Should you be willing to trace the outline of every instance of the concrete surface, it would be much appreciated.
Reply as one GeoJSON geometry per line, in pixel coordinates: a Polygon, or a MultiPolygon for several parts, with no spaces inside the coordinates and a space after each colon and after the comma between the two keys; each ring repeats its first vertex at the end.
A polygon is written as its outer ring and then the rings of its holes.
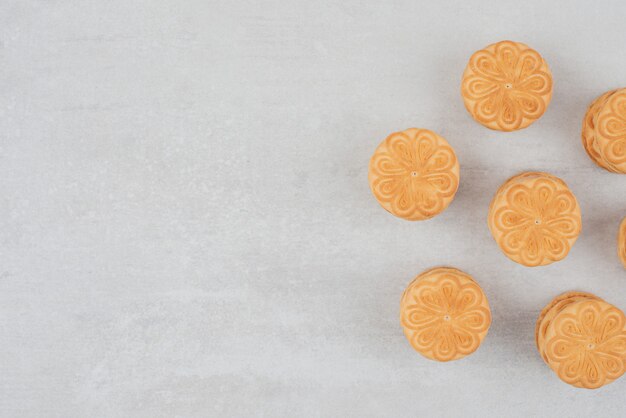
{"type": "Polygon", "coordinates": [[[574,389],[560,382],[538,356],[533,342],[535,320],[541,308],[555,295],[570,288],[591,291],[626,310],[626,274],[616,259],[615,237],[619,220],[626,214],[626,177],[599,170],[586,156],[578,135],[587,104],[605,90],[626,85],[626,2],[458,1],[251,1],[5,0],[0,3],[0,413],[2,417],[398,416],[617,417],[626,415],[626,378],[595,392],[574,389]],[[507,177],[525,169],[546,170],[565,179],[578,197],[583,213],[584,232],[566,260],[545,268],[527,269],[504,258],[491,238],[486,225],[487,208],[494,191],[507,177]],[[398,302],[405,285],[423,269],[442,263],[470,272],[486,290],[494,313],[493,325],[482,347],[472,357],[445,365],[428,361],[411,350],[398,325],[398,302]],[[461,161],[462,184],[452,207],[431,221],[410,224],[385,213],[371,196],[367,182],[367,162],[376,145],[390,132],[414,126],[432,129],[451,141],[461,161]],[[554,98],[544,118],[524,131],[506,134],[485,129],[468,117],[459,94],[460,76],[472,51],[506,38],[529,43],[549,61],[555,80],[554,98]]]}

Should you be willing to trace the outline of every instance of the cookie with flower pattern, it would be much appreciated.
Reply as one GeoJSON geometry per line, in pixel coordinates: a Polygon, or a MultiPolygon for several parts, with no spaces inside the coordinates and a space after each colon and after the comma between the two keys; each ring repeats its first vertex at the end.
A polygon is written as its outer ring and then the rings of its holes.
{"type": "Polygon", "coordinates": [[[559,296],[545,308],[538,320],[537,329],[542,338],[538,340],[538,349],[543,359],[557,375],[560,379],[569,384],[581,388],[596,389],[614,381],[626,372],[626,317],[622,311],[594,295],[580,292],[569,292],[559,296]]]}
{"type": "Polygon", "coordinates": [[[427,358],[442,362],[460,359],[476,351],[487,334],[491,321],[491,313],[487,299],[483,291],[471,276],[455,268],[441,267],[429,270],[416,277],[409,285],[402,296],[400,310],[400,321],[406,337],[413,348],[427,358]]]}
{"type": "Polygon", "coordinates": [[[598,111],[605,103],[608,97],[616,91],[612,90],[605,93],[597,98],[590,104],[583,120],[582,132],[581,135],[583,146],[589,157],[593,161],[602,168],[609,171],[616,172],[603,157],[599,148],[596,138],[595,122],[598,111]]]}
{"type": "Polygon", "coordinates": [[[553,88],[552,75],[547,63],[539,53],[525,44],[511,41],[501,41],[476,52],[471,57],[462,78],[461,93],[467,110],[477,122],[491,129],[503,131],[513,131],[526,128],[544,114],[551,100],[553,88]]]}
{"type": "Polygon", "coordinates": [[[510,179],[498,190],[491,203],[488,218],[488,225],[493,237],[505,255],[515,262],[532,267],[550,264],[565,258],[581,231],[582,223],[580,208],[574,195],[563,180],[549,174],[540,172],[525,172],[510,179]]]}
{"type": "Polygon", "coordinates": [[[618,89],[606,92],[597,98],[590,104],[583,120],[582,131],[581,135],[584,148],[591,159],[599,166],[609,171],[622,174],[626,174],[626,89],[618,89]]]}
{"type": "Polygon", "coordinates": [[[459,162],[453,149],[445,139],[430,130],[412,128],[391,134],[379,145],[370,160],[368,177],[371,190],[380,205],[395,216],[411,221],[428,219],[444,211],[452,201],[459,186],[460,174],[459,162]]]}
{"type": "Polygon", "coordinates": [[[536,346],[545,362],[548,362],[543,349],[545,345],[545,338],[547,327],[559,312],[565,307],[570,304],[580,300],[595,299],[599,299],[594,295],[589,293],[570,291],[562,294],[553,299],[541,312],[536,324],[535,337],[536,346]]]}
{"type": "Polygon", "coordinates": [[[626,87],[615,91],[608,95],[603,104],[596,112],[594,117],[595,133],[595,140],[600,154],[611,170],[617,173],[626,174],[626,87]]]}

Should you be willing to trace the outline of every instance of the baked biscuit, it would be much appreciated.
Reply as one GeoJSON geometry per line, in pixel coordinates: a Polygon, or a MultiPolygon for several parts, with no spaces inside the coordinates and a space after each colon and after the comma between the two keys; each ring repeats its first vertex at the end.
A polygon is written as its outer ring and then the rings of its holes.
{"type": "Polygon", "coordinates": [[[610,383],[620,377],[626,369],[626,317],[622,311],[594,295],[582,292],[567,292],[554,299],[541,313],[536,324],[537,348],[543,359],[561,380],[576,387],[594,389],[610,383]]]}
{"type": "Polygon", "coordinates": [[[547,364],[547,359],[543,351],[545,341],[546,327],[563,308],[568,305],[579,300],[588,299],[586,298],[596,299],[597,297],[589,293],[583,292],[572,292],[574,291],[561,294],[555,298],[542,310],[536,323],[535,334],[535,338],[536,346],[544,360],[547,364]]]}
{"type": "Polygon", "coordinates": [[[459,186],[460,174],[459,162],[453,149],[445,139],[430,130],[411,128],[404,131],[391,134],[379,145],[370,160],[368,177],[371,190],[382,207],[394,215],[412,221],[428,219],[444,211],[452,201],[459,186]]]}
{"type": "Polygon", "coordinates": [[[515,262],[531,267],[545,265],[565,258],[581,231],[582,225],[580,208],[575,197],[563,180],[549,174],[540,172],[526,172],[511,178],[500,187],[491,203],[488,216],[488,225],[493,237],[505,255],[515,262]]]}
{"type": "Polygon", "coordinates": [[[615,172],[626,174],[626,87],[615,91],[607,97],[603,106],[598,110],[594,119],[596,135],[595,139],[602,157],[615,172]]]}
{"type": "Polygon", "coordinates": [[[461,93],[467,110],[477,122],[491,129],[503,131],[513,131],[525,128],[543,115],[551,100],[553,88],[552,76],[548,65],[539,53],[522,43],[507,41],[501,41],[476,52],[471,57],[462,78],[461,93]]]}
{"type": "Polygon", "coordinates": [[[582,135],[581,135],[584,148],[590,158],[599,166],[609,171],[614,171],[603,158],[601,154],[595,139],[595,131],[594,118],[598,110],[605,102],[608,96],[609,96],[616,90],[612,90],[605,93],[593,101],[590,105],[583,120],[582,135]]]}
{"type": "Polygon", "coordinates": [[[597,165],[611,172],[626,174],[626,88],[606,92],[591,103],[584,117],[581,136],[584,148],[589,156],[597,165]]]}
{"type": "Polygon", "coordinates": [[[429,270],[416,277],[408,286],[402,296],[400,307],[400,321],[406,337],[414,349],[427,358],[438,361],[448,361],[460,359],[476,351],[487,334],[491,321],[491,312],[486,296],[480,287],[471,276],[455,268],[442,267],[429,270]]]}

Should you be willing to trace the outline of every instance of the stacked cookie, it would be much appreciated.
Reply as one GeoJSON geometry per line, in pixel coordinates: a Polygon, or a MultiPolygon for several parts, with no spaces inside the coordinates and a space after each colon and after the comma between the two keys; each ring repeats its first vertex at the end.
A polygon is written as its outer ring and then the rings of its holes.
{"type": "Polygon", "coordinates": [[[606,92],[591,103],[583,120],[582,135],[583,145],[588,155],[598,166],[615,173],[626,174],[626,88],[606,92]]]}
{"type": "MultiPolygon", "coordinates": [[[[557,297],[543,309],[537,321],[535,338],[538,351],[545,362],[563,381],[580,388],[598,388],[619,378],[626,369],[626,318],[620,310],[592,294],[581,292],[567,292],[557,297]]],[[[582,230],[581,209],[573,193],[562,179],[544,172],[527,171],[508,179],[495,193],[487,214],[487,225],[502,253],[514,262],[530,267],[544,266],[565,259],[582,230]]],[[[406,337],[413,348],[428,359],[444,362],[463,358],[477,350],[485,337],[491,324],[491,311],[485,294],[476,281],[468,274],[450,266],[426,270],[408,285],[402,296],[400,306],[400,322],[406,337]]],[[[420,221],[430,219],[443,212],[453,201],[460,182],[460,165],[454,149],[446,139],[427,129],[410,128],[390,135],[379,144],[370,160],[368,177],[371,190],[378,203],[388,212],[405,220],[420,221]]],[[[552,99],[553,83],[550,67],[539,53],[523,43],[504,41],[490,45],[471,56],[462,78],[461,93],[466,109],[475,120],[487,128],[502,131],[514,131],[528,127],[544,114],[552,99]]],[[[600,167],[615,173],[626,173],[626,88],[607,92],[592,102],[583,121],[582,139],[586,152],[600,167]]],[[[618,254],[626,269],[626,217],[618,231],[618,254]]]]}
{"type": "Polygon", "coordinates": [[[626,370],[626,317],[622,311],[593,294],[581,292],[568,292],[558,296],[542,310],[536,324],[535,338],[538,351],[545,362],[557,375],[563,381],[577,387],[592,389],[598,388],[619,378],[626,370]]]}

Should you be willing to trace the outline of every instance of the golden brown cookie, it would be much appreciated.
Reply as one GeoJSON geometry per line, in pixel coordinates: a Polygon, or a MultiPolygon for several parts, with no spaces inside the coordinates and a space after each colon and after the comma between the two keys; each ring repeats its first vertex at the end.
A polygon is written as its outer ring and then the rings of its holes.
{"type": "Polygon", "coordinates": [[[582,134],[581,135],[584,148],[590,158],[599,166],[609,171],[615,172],[615,170],[611,168],[601,155],[595,137],[595,131],[594,120],[598,110],[606,101],[606,99],[616,90],[612,90],[605,93],[596,99],[590,104],[583,120],[582,134]]]}
{"type": "Polygon", "coordinates": [[[582,226],[580,208],[575,197],[563,180],[549,174],[540,172],[526,172],[511,178],[500,187],[491,203],[488,216],[488,225],[493,237],[505,255],[514,261],[526,266],[537,266],[546,265],[565,258],[580,233],[582,226]]]}
{"type": "Polygon", "coordinates": [[[590,293],[582,292],[576,292],[572,291],[561,294],[555,298],[542,310],[536,323],[535,336],[535,340],[537,348],[544,359],[547,363],[543,350],[545,340],[546,328],[558,313],[566,306],[579,300],[590,298],[598,298],[590,293]]]}
{"type": "Polygon", "coordinates": [[[626,174],[626,87],[615,91],[607,97],[605,103],[597,112],[594,120],[595,124],[595,139],[601,155],[611,168],[616,172],[626,174]]]}
{"type": "Polygon", "coordinates": [[[552,75],[547,64],[540,54],[523,43],[508,41],[501,41],[476,52],[471,57],[462,78],[461,92],[465,106],[475,120],[488,128],[503,131],[512,131],[525,128],[543,115],[551,101],[553,86],[552,75]]]}
{"type": "Polygon", "coordinates": [[[594,100],[590,105],[583,120],[582,135],[583,146],[592,160],[601,167],[612,172],[626,174],[626,88],[606,92],[594,100]]]}
{"type": "Polygon", "coordinates": [[[391,134],[379,145],[370,160],[368,177],[371,190],[382,207],[394,215],[407,220],[423,220],[431,218],[445,210],[452,201],[459,186],[460,174],[459,162],[453,149],[445,139],[430,130],[411,128],[404,131],[391,134]]]}
{"type": "Polygon", "coordinates": [[[621,376],[626,370],[626,317],[622,311],[594,295],[582,292],[567,292],[554,299],[542,312],[537,322],[536,329],[538,350],[544,360],[560,379],[576,387],[595,389],[612,382],[621,376]]]}
{"type": "Polygon", "coordinates": [[[400,321],[406,337],[414,349],[427,358],[438,361],[446,361],[457,360],[470,354],[477,350],[487,333],[491,323],[491,312],[486,296],[478,284],[467,274],[455,268],[441,267],[426,271],[415,278],[403,293],[400,306],[400,321]]]}
{"type": "Polygon", "coordinates": [[[625,217],[619,227],[619,231],[617,233],[617,254],[625,269],[626,269],[626,219],[625,217]]]}

